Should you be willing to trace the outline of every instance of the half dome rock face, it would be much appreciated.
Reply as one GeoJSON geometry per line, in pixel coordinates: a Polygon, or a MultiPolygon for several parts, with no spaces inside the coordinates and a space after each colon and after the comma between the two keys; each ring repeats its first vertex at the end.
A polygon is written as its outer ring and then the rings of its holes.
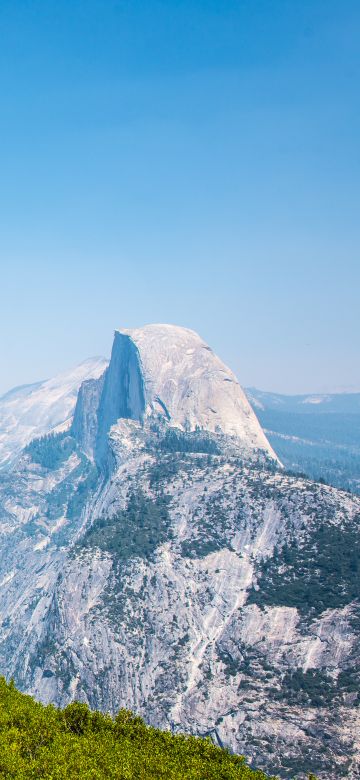
{"type": "Polygon", "coordinates": [[[127,417],[139,420],[160,413],[170,425],[190,432],[198,429],[234,436],[240,439],[245,446],[265,450],[271,457],[275,456],[248,401],[233,372],[217,357],[206,343],[194,331],[173,325],[153,324],[137,329],[127,329],[116,332],[111,362],[107,374],[101,406],[103,410],[101,416],[106,419],[107,427],[115,422],[116,417],[127,417]],[[113,382],[122,393],[114,392],[113,382]]]}
{"type": "Polygon", "coordinates": [[[98,426],[95,442],[97,460],[101,461],[106,456],[107,448],[107,435],[111,427],[120,419],[130,419],[138,421],[143,421],[145,410],[145,395],[144,380],[139,353],[136,344],[130,336],[116,331],[112,351],[110,363],[104,377],[104,382],[97,414],[98,426]]]}

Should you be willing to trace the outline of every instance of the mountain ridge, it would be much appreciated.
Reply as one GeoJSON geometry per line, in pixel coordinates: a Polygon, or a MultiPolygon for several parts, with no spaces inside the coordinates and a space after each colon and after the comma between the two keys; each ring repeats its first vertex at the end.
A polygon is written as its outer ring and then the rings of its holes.
{"type": "Polygon", "coordinates": [[[286,468],[296,471],[306,473],[315,480],[322,479],[337,487],[360,494],[360,393],[315,394],[294,396],[269,393],[248,387],[245,392],[273,447],[286,468]]]}
{"type": "Polygon", "coordinates": [[[321,412],[329,414],[332,413],[349,413],[360,414],[360,392],[313,393],[299,394],[284,394],[260,390],[254,387],[243,388],[249,400],[256,406],[263,411],[267,409],[281,409],[288,411],[300,411],[311,414],[321,412]]]}

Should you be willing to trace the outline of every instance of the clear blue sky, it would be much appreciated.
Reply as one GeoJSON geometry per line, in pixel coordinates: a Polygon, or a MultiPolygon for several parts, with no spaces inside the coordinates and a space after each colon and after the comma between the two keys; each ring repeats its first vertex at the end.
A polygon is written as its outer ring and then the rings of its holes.
{"type": "Polygon", "coordinates": [[[0,389],[51,375],[93,354],[110,354],[113,329],[155,322],[173,322],[197,329],[246,384],[286,392],[360,388],[359,337],[360,333],[359,160],[360,6],[358,0],[162,0],[1,0],[0,9],[0,157],[1,360],[0,389]]]}

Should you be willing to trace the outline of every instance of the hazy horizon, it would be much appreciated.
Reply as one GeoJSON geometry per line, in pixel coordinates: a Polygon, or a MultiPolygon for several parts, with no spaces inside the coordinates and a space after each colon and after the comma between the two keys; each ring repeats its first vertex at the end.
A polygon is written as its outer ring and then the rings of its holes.
{"type": "Polygon", "coordinates": [[[0,7],[1,163],[0,223],[2,360],[0,392],[53,375],[93,355],[110,355],[113,329],[155,322],[173,322],[194,329],[234,371],[242,385],[288,394],[360,390],[359,334],[360,330],[359,194],[359,113],[358,109],[360,6],[352,0],[253,3],[183,0],[165,2],[77,0],[71,3],[5,0],[0,7]]]}

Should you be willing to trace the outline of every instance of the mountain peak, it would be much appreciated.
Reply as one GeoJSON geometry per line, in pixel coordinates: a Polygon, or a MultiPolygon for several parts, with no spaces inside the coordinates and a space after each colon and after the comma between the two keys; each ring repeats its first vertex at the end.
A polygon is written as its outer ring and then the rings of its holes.
{"type": "MultiPolygon", "coordinates": [[[[263,449],[272,457],[276,457],[234,373],[214,354],[212,350],[195,331],[175,325],[165,324],[150,324],[140,328],[116,330],[111,363],[121,365],[124,371],[124,358],[118,356],[124,353],[126,339],[134,345],[131,360],[138,358],[139,375],[132,366],[133,393],[135,377],[141,375],[144,395],[144,417],[157,413],[165,417],[169,425],[188,431],[201,429],[216,433],[221,433],[239,438],[246,447],[263,449]]],[[[143,393],[139,386],[136,395],[143,393]]]]}

